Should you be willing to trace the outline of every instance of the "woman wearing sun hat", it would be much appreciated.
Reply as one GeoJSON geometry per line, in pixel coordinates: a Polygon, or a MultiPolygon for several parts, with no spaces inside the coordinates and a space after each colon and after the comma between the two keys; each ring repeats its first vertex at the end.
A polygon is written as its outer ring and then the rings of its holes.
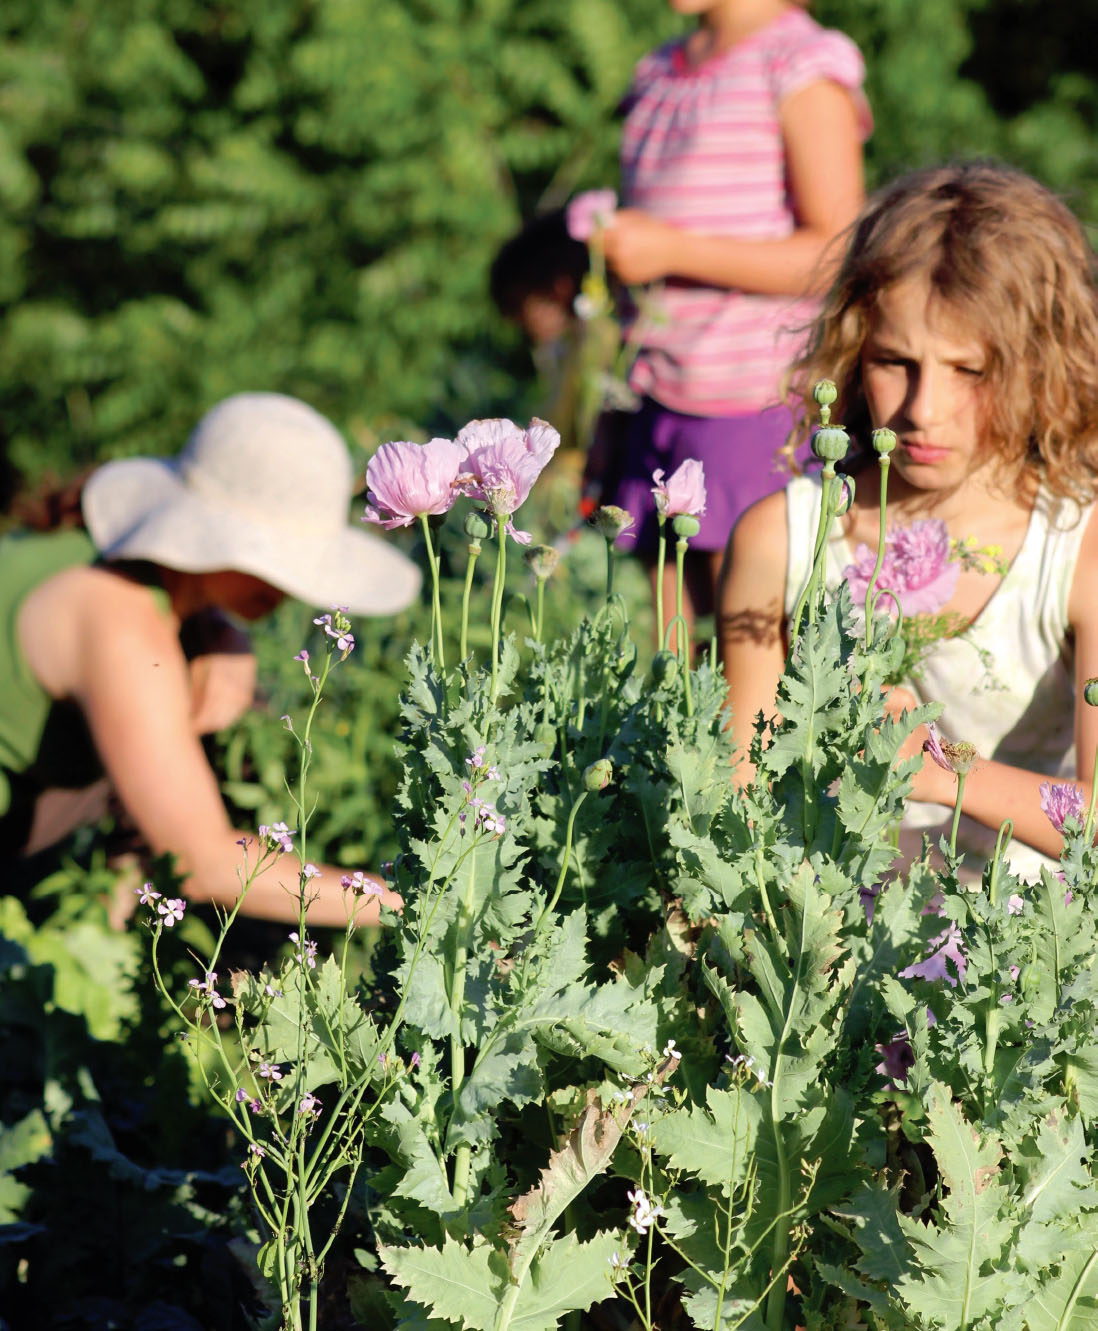
{"type": "MultiPolygon", "coordinates": [[[[90,475],[80,497],[84,529],[10,535],[0,542],[0,861],[42,849],[93,816],[108,781],[152,852],[173,852],[189,899],[229,906],[239,897],[240,832],[232,829],[199,738],[236,718],[251,701],[255,662],[223,613],[252,621],[273,610],[287,594],[319,608],[345,607],[351,614],[390,614],[407,606],[419,592],[420,573],[410,561],[347,519],[355,478],[345,443],[332,425],[304,402],[275,393],[245,393],[228,398],[205,414],[176,458],[133,458],[108,462],[90,475]],[[189,662],[181,636],[192,641],[189,662]]],[[[265,918],[297,920],[298,861],[288,852],[252,884],[246,913],[265,918]]],[[[311,924],[342,925],[347,914],[338,870],[320,866],[319,896],[308,912],[311,924]]],[[[378,897],[366,897],[357,919],[377,919],[378,897]]]]}

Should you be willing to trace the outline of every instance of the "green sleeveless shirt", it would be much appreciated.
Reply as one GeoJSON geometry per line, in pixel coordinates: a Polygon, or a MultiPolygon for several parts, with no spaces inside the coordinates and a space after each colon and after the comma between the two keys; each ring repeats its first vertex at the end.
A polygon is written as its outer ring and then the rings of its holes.
{"type": "Polygon", "coordinates": [[[99,555],[88,533],[73,529],[47,533],[12,533],[0,539],[0,854],[15,854],[26,844],[36,799],[43,790],[52,787],[76,789],[89,785],[103,772],[80,708],[74,703],[56,701],[49,696],[31,672],[17,639],[17,616],[28,594],[50,577],[70,567],[93,564],[99,555]]]}

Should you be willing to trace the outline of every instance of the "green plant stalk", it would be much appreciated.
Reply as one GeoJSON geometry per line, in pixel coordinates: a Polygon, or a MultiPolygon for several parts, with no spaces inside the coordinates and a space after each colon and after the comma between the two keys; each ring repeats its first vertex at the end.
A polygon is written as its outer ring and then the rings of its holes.
{"type": "MultiPolygon", "coordinates": [[[[451,978],[450,1007],[457,1030],[451,1035],[451,1095],[455,1109],[459,1091],[464,1079],[465,1049],[461,1028],[469,945],[471,941],[472,920],[476,881],[475,856],[470,856],[468,877],[458,916],[451,978]]],[[[471,1159],[471,1146],[467,1143],[460,1143],[455,1151],[452,1192],[458,1207],[464,1206],[468,1194],[471,1159]]]]}
{"type": "Polygon", "coordinates": [[[1096,748],[1092,773],[1092,789],[1084,826],[1084,841],[1088,847],[1093,844],[1096,807],[1098,803],[1098,748],[1096,748]]]}
{"type": "Polygon", "coordinates": [[[482,547],[479,541],[471,541],[468,548],[468,557],[463,591],[460,642],[460,655],[463,662],[468,659],[468,629],[469,605],[476,561],[481,552],[482,547]]]}
{"type": "Polygon", "coordinates": [[[496,520],[497,542],[497,562],[493,589],[492,612],[491,674],[490,699],[494,704],[498,695],[498,675],[500,651],[500,637],[503,595],[506,570],[506,533],[504,521],[497,515],[496,520]]]}
{"type": "Polygon", "coordinates": [[[813,562],[808,581],[797,602],[791,623],[790,638],[790,652],[800,629],[800,625],[806,606],[811,604],[810,620],[815,621],[815,600],[822,572],[822,562],[832,517],[831,508],[831,484],[834,474],[832,464],[826,464],[821,474],[822,483],[821,502],[816,536],[814,542],[813,562]]]}
{"type": "Polygon", "coordinates": [[[692,693],[689,635],[684,613],[684,583],[685,557],[688,547],[688,539],[682,536],[676,543],[676,620],[679,634],[678,655],[681,664],[687,717],[692,717],[694,713],[692,693]]]}
{"type": "Polygon", "coordinates": [[[664,626],[663,583],[666,558],[666,517],[661,514],[658,518],[658,538],[656,572],[656,604],[657,644],[661,649],[664,645],[664,626]]]}
{"type": "Polygon", "coordinates": [[[614,595],[614,579],[616,558],[615,543],[615,538],[606,538],[607,568],[605,599],[608,604],[614,595]]]}
{"type": "Polygon", "coordinates": [[[579,809],[589,792],[585,789],[579,793],[571,808],[566,828],[566,837],[561,866],[553,894],[542,910],[535,925],[535,934],[540,932],[547,917],[555,907],[561,895],[566,878],[571,852],[575,820],[579,809]]]}
{"type": "Polygon", "coordinates": [[[1004,844],[1008,844],[1013,835],[1013,822],[1008,817],[1000,826],[989,876],[988,893],[989,904],[995,905],[997,900],[998,879],[1002,864],[1002,859],[1004,844]]]}
{"type": "Polygon", "coordinates": [[[544,596],[546,579],[538,577],[536,593],[536,615],[534,627],[535,642],[540,645],[542,641],[544,618],[544,596]]]}
{"type": "Polygon", "coordinates": [[[435,653],[435,663],[440,673],[445,673],[445,662],[439,581],[439,563],[432,540],[427,515],[421,513],[420,518],[426,547],[432,582],[432,640],[435,653]]]}
{"type": "Polygon", "coordinates": [[[880,475],[879,516],[878,549],[874,569],[867,585],[865,600],[865,642],[867,652],[871,645],[871,618],[873,611],[873,592],[883,564],[886,546],[887,487],[890,459],[888,453],[879,454],[880,475]]]}
{"type": "Polygon", "coordinates": [[[959,823],[962,807],[963,794],[967,773],[958,773],[958,784],[957,795],[951,827],[950,840],[950,847],[951,857],[956,855],[956,842],[959,823]]]}

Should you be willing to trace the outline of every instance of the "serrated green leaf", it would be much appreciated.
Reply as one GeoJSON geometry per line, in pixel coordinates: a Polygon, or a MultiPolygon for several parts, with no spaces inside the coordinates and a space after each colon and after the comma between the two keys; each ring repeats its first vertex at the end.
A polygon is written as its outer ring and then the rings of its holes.
{"type": "Polygon", "coordinates": [[[652,1145],[657,1154],[666,1158],[671,1167],[694,1174],[727,1197],[745,1180],[755,1141],[763,1116],[758,1100],[737,1083],[725,1091],[710,1087],[706,1094],[706,1109],[700,1106],[674,1111],[655,1120],[650,1129],[652,1145]]]}
{"type": "Polygon", "coordinates": [[[397,1285],[406,1290],[411,1298],[435,1315],[475,1331],[490,1331],[494,1324],[504,1281],[497,1268],[493,1269],[493,1249],[485,1243],[470,1250],[447,1235],[442,1248],[379,1246],[379,1257],[382,1265],[397,1285]]]}

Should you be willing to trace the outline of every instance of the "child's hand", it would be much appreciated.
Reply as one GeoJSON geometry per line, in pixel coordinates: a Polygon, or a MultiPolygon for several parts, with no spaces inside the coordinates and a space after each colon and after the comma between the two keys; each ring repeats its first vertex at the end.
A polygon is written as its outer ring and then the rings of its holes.
{"type": "Polygon", "coordinates": [[[683,233],[677,228],[637,209],[618,209],[602,233],[601,242],[607,263],[621,281],[629,285],[648,283],[668,275],[674,270],[676,258],[683,241],[683,233]]]}

